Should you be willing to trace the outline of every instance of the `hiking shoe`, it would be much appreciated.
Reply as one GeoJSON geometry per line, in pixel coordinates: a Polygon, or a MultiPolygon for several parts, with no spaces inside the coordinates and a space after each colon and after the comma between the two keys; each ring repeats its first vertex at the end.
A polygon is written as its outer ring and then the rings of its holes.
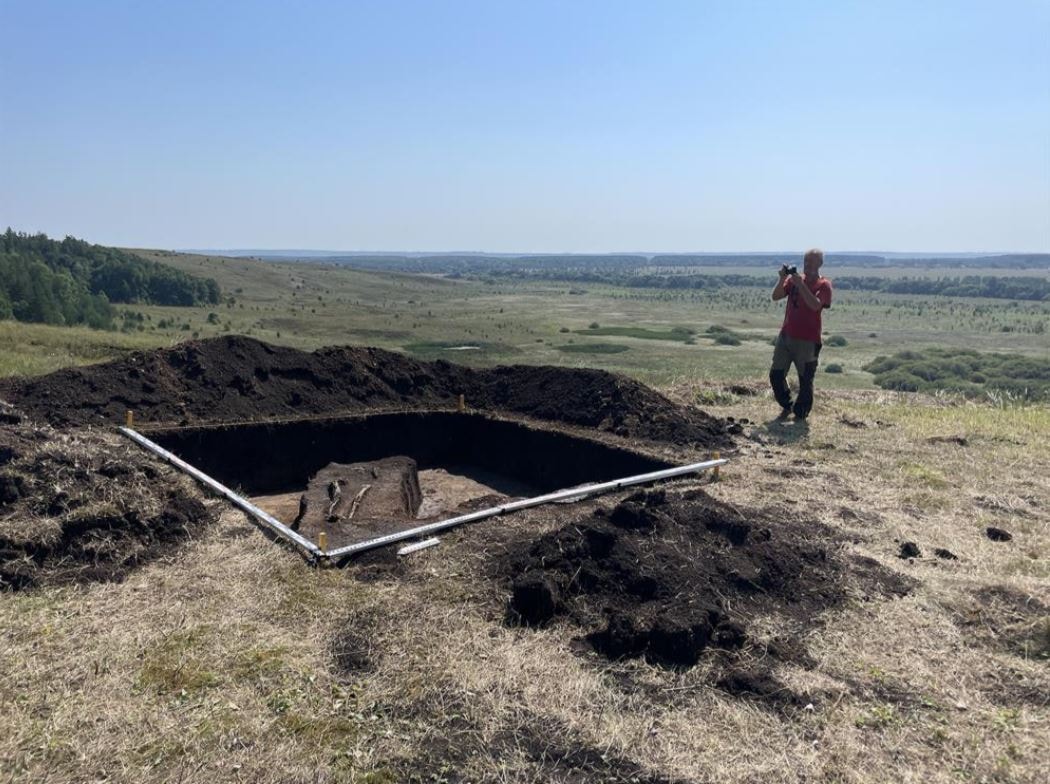
{"type": "Polygon", "coordinates": [[[792,410],[788,407],[784,407],[776,417],[777,421],[782,421],[786,419],[791,416],[792,410]]]}

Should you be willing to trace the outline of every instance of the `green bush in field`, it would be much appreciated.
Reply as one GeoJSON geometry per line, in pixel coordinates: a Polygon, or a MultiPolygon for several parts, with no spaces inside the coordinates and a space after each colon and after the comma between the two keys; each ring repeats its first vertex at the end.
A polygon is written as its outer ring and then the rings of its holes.
{"type": "Polygon", "coordinates": [[[706,333],[713,341],[717,345],[729,345],[733,346],[740,345],[743,339],[743,336],[730,329],[720,325],[712,325],[707,328],[706,333]]]}
{"type": "Polygon", "coordinates": [[[825,371],[827,373],[836,374],[840,374],[844,372],[842,365],[837,363],[831,363],[826,366],[825,371]]]}
{"type": "Polygon", "coordinates": [[[831,346],[842,347],[847,345],[849,343],[845,337],[838,335],[834,335],[830,337],[825,341],[825,345],[831,346]]]}
{"type": "Polygon", "coordinates": [[[930,348],[920,351],[903,351],[888,357],[880,356],[862,368],[874,374],[874,382],[882,388],[904,391],[950,391],[973,397],[994,393],[1002,393],[1027,401],[1050,400],[1050,361],[1039,358],[947,348],[930,348]]]}

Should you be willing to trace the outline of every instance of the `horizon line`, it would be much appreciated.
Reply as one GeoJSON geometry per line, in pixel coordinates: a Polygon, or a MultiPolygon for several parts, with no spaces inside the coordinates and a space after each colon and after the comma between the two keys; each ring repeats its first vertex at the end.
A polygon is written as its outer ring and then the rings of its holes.
{"type": "MultiPolygon", "coordinates": [[[[414,255],[435,256],[454,255],[535,257],[544,256],[667,256],[690,255],[694,256],[755,255],[802,255],[805,250],[733,250],[655,251],[633,250],[591,251],[510,251],[464,250],[347,250],[279,248],[170,248],[171,252],[191,254],[206,254],[223,255],[242,254],[255,255],[278,254],[286,255],[309,254],[337,257],[355,255],[414,255]]],[[[913,258],[940,256],[946,257],[1028,255],[1050,255],[1050,250],[982,250],[976,251],[948,250],[893,251],[889,250],[824,250],[824,255],[850,255],[903,256],[913,258]]]]}

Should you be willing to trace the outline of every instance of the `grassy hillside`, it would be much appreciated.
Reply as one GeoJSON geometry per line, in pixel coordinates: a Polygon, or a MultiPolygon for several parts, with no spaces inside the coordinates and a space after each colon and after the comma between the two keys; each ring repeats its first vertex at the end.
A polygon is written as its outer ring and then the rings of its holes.
{"type": "MultiPolygon", "coordinates": [[[[662,385],[681,378],[760,380],[767,373],[771,341],[782,318],[782,305],[770,302],[765,290],[665,291],[545,281],[511,280],[489,283],[433,276],[363,271],[321,264],[277,263],[138,250],[137,254],[193,274],[214,278],[231,300],[221,305],[189,308],[142,306],[121,309],[134,315],[124,320],[127,341],[84,331],[71,352],[57,333],[19,329],[19,344],[10,348],[1,366],[43,373],[67,357],[74,362],[93,361],[129,348],[233,332],[248,334],[267,341],[306,348],[338,343],[365,344],[480,365],[516,362],[600,366],[662,385]],[[726,328],[741,339],[740,345],[726,345],[711,328],[726,328]],[[683,335],[694,332],[693,340],[651,339],[670,334],[683,335]]],[[[871,388],[871,375],[861,368],[881,354],[932,346],[1011,351],[1038,358],[1047,358],[1050,303],[950,298],[841,290],[824,318],[828,336],[841,338],[825,347],[823,363],[842,365],[843,373],[821,374],[819,384],[829,388],[871,388]]],[[[850,271],[828,268],[829,276],[850,271]]]]}

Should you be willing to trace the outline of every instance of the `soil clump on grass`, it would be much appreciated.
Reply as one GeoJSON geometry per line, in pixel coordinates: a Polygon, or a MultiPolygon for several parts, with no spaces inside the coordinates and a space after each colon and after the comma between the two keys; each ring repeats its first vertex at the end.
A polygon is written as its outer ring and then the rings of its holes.
{"type": "MultiPolygon", "coordinates": [[[[799,634],[824,611],[842,604],[848,596],[861,599],[907,594],[914,582],[870,560],[847,555],[840,536],[820,524],[731,507],[696,489],[676,496],[659,489],[634,494],[608,511],[600,509],[530,543],[524,543],[501,559],[496,570],[509,584],[508,623],[540,627],[566,619],[582,629],[584,643],[610,659],[642,657],[655,664],[673,668],[691,667],[709,650],[729,654],[761,648],[765,660],[804,663],[809,659],[799,634]],[[752,627],[757,616],[795,632],[778,640],[761,640],[752,627]]],[[[729,671],[723,681],[726,692],[785,700],[785,691],[772,681],[767,670],[729,671]]]]}
{"type": "Polygon", "coordinates": [[[17,424],[0,424],[0,590],[14,590],[77,581],[122,579],[133,567],[170,552],[171,548],[214,521],[213,513],[203,504],[195,488],[169,468],[157,466],[134,445],[115,435],[86,429],[65,433],[24,420],[17,424]]]}
{"type": "Polygon", "coordinates": [[[543,366],[508,366],[477,370],[443,361],[421,361],[381,349],[344,346],[324,348],[311,352],[271,345],[242,335],[187,342],[171,348],[133,353],[114,361],[85,367],[64,369],[43,377],[0,379],[0,395],[32,416],[59,426],[123,422],[125,411],[132,410],[139,421],[150,423],[196,423],[326,415],[375,409],[423,409],[453,407],[462,393],[469,407],[525,415],[539,419],[601,430],[626,437],[709,447],[726,446],[725,423],[698,410],[681,406],[634,380],[604,371],[543,366]]]}

